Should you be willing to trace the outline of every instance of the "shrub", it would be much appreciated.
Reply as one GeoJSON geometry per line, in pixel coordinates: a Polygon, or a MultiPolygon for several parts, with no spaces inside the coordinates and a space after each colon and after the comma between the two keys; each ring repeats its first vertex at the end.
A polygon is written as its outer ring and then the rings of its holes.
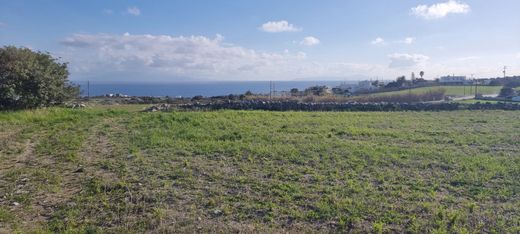
{"type": "Polygon", "coordinates": [[[515,90],[513,88],[509,87],[504,87],[500,90],[499,97],[507,97],[514,96],[515,94],[515,90]]]}
{"type": "Polygon", "coordinates": [[[57,58],[53,58],[49,53],[35,52],[27,48],[19,48],[12,46],[7,46],[0,49],[0,109],[17,109],[34,108],[61,104],[68,100],[79,95],[79,87],[72,85],[68,80],[69,74],[66,63],[60,63],[57,58]]]}

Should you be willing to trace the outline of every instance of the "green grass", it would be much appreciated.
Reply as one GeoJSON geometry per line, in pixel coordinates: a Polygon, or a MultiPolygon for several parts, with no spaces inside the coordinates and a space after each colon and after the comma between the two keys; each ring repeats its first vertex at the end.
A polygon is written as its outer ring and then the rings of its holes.
{"type": "Polygon", "coordinates": [[[455,101],[453,102],[468,104],[485,103],[487,103],[496,104],[500,102],[501,101],[489,100],[482,100],[471,99],[467,100],[463,100],[455,101]]]}
{"type": "Polygon", "coordinates": [[[206,112],[146,113],[117,109],[104,108],[85,110],[50,109],[46,110],[0,113],[0,145],[0,163],[0,202],[0,231],[73,232],[222,232],[308,232],[312,231],[399,232],[490,232],[503,233],[520,231],[520,198],[520,118],[517,112],[493,111],[413,112],[370,113],[228,111],[206,112]]]}
{"type": "MultiPolygon", "coordinates": [[[[470,96],[475,94],[475,86],[435,86],[433,87],[424,87],[407,90],[396,91],[390,92],[386,92],[371,94],[369,95],[382,96],[400,94],[407,94],[411,92],[413,94],[421,94],[436,90],[443,89],[446,91],[445,95],[454,96],[470,96]]],[[[494,94],[498,94],[502,87],[498,86],[479,86],[477,90],[479,94],[487,95],[494,94]]]]}

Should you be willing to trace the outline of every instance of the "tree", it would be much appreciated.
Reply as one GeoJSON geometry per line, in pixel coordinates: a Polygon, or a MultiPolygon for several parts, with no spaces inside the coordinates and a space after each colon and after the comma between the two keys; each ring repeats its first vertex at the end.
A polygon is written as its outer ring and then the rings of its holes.
{"type": "Polygon", "coordinates": [[[348,96],[350,95],[349,90],[347,90],[337,87],[333,88],[332,89],[332,93],[336,95],[341,95],[348,96]]]}
{"type": "Polygon", "coordinates": [[[314,86],[310,87],[305,90],[305,94],[308,95],[321,96],[326,95],[328,91],[328,87],[326,86],[314,86]]]}
{"type": "Polygon", "coordinates": [[[420,71],[419,76],[420,74],[420,76],[422,80],[425,73],[424,71],[420,71]]]}
{"type": "Polygon", "coordinates": [[[505,87],[501,89],[499,95],[501,97],[507,97],[514,96],[515,94],[515,90],[513,88],[509,87],[505,87]]]}
{"type": "Polygon", "coordinates": [[[299,96],[300,93],[298,89],[296,88],[292,88],[290,91],[291,96],[299,96]]]}
{"type": "Polygon", "coordinates": [[[401,76],[397,78],[396,81],[394,81],[389,83],[384,87],[389,88],[398,88],[403,87],[403,86],[406,82],[406,78],[405,76],[401,76]]]}
{"type": "Polygon", "coordinates": [[[204,99],[205,98],[201,95],[197,95],[193,97],[192,97],[191,101],[199,101],[204,99]]]}
{"type": "Polygon", "coordinates": [[[497,79],[492,79],[490,83],[488,84],[491,86],[503,86],[503,82],[501,80],[497,79]]]}
{"type": "Polygon", "coordinates": [[[57,58],[53,58],[49,53],[35,52],[27,48],[19,48],[12,46],[6,46],[0,49],[0,109],[12,109],[35,108],[60,104],[79,95],[79,87],[72,84],[68,79],[69,73],[67,67],[67,63],[60,63],[57,58]]]}

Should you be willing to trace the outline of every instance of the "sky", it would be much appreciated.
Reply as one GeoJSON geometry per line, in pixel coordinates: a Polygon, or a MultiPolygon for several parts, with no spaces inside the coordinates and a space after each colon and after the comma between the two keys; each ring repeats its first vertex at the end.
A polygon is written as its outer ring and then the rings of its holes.
{"type": "Polygon", "coordinates": [[[112,0],[71,1],[67,0],[0,0],[0,46],[12,45],[47,52],[64,62],[68,62],[72,81],[129,82],[175,82],[200,81],[319,80],[393,79],[402,75],[410,77],[412,72],[424,71],[426,80],[450,74],[480,77],[501,77],[504,65],[508,75],[520,75],[520,1],[516,0],[394,0],[365,0],[361,1],[331,0],[256,0],[247,1],[231,0],[112,0]]]}

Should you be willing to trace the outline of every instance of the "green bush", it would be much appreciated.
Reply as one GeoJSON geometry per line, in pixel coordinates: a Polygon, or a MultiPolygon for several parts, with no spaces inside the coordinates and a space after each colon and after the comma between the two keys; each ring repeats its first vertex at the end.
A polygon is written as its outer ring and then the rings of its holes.
{"type": "Polygon", "coordinates": [[[6,46],[0,49],[0,109],[20,109],[35,108],[54,105],[61,104],[69,99],[79,95],[79,87],[72,85],[68,80],[69,74],[66,63],[60,63],[58,60],[47,53],[33,51],[27,48],[19,48],[12,46],[6,46]]]}

